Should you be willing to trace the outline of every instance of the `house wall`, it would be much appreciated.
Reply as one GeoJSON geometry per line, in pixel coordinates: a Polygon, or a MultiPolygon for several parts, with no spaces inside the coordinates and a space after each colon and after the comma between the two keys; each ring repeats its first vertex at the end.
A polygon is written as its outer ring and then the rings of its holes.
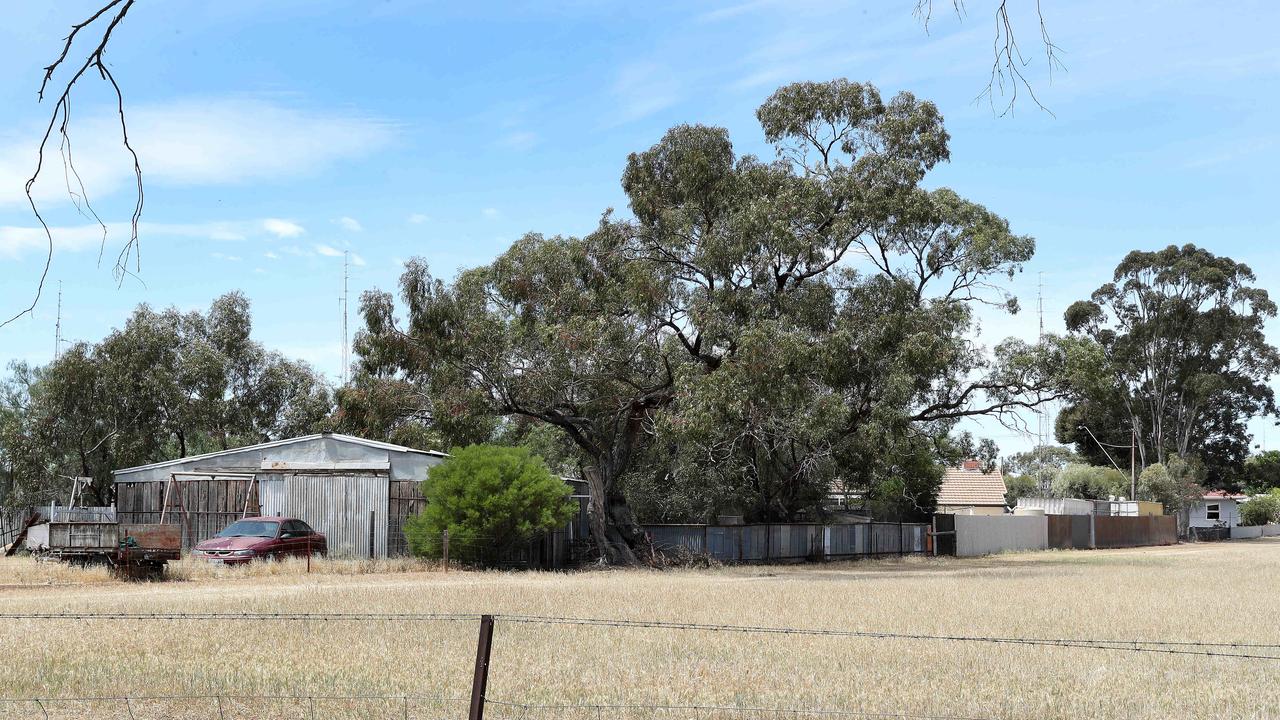
{"type": "Polygon", "coordinates": [[[1222,499],[1209,501],[1200,501],[1192,505],[1189,515],[1190,527],[1210,527],[1219,526],[1234,527],[1239,524],[1239,514],[1237,501],[1229,499],[1222,499]],[[1216,503],[1220,507],[1219,520],[1212,520],[1207,518],[1207,506],[1216,503]]]}
{"type": "Polygon", "coordinates": [[[978,556],[1018,550],[1042,550],[1048,547],[1047,516],[1011,516],[994,517],[956,514],[955,519],[956,541],[956,556],[978,556]]]}

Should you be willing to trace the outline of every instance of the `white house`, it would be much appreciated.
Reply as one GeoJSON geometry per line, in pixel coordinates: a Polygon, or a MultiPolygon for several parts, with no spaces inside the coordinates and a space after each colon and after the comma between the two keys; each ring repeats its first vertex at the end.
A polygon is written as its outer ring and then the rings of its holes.
{"type": "Polygon", "coordinates": [[[1220,490],[1214,490],[1205,493],[1202,499],[1191,505],[1189,513],[1189,527],[1236,527],[1239,523],[1239,503],[1248,497],[1242,494],[1233,494],[1220,490]]]}

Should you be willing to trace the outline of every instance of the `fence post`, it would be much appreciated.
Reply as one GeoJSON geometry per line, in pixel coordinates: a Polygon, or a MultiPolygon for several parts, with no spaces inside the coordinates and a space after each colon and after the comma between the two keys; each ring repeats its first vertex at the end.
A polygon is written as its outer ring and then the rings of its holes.
{"type": "Polygon", "coordinates": [[[443,530],[442,549],[443,571],[447,574],[449,566],[449,533],[447,528],[443,530]]]}
{"type": "Polygon", "coordinates": [[[485,694],[487,683],[494,619],[492,615],[485,614],[481,616],[470,706],[468,720],[483,720],[485,700],[485,694]]]}
{"type": "Polygon", "coordinates": [[[369,515],[368,551],[368,553],[371,560],[375,558],[375,511],[370,510],[369,515]]]}

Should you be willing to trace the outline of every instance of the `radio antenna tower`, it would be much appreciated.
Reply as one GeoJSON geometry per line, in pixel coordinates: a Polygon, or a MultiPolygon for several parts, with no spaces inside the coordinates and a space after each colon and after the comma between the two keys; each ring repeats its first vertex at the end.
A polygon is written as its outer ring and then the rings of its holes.
{"type": "Polygon", "coordinates": [[[342,384],[345,385],[348,381],[349,352],[348,333],[348,289],[349,267],[349,251],[344,251],[343,282],[343,290],[340,300],[342,315],[342,345],[341,360],[342,366],[340,375],[342,384]]]}
{"type": "MultiPolygon", "coordinates": [[[[1037,297],[1038,327],[1038,343],[1043,347],[1044,339],[1044,318],[1043,295],[1043,272],[1038,272],[1037,297]]],[[[1037,407],[1037,447],[1042,447],[1045,443],[1045,413],[1043,408],[1037,407]]]]}
{"type": "Polygon", "coordinates": [[[62,282],[60,279],[58,285],[59,285],[57,307],[57,317],[55,325],[55,361],[60,358],[60,348],[62,340],[61,329],[62,299],[62,282]]]}

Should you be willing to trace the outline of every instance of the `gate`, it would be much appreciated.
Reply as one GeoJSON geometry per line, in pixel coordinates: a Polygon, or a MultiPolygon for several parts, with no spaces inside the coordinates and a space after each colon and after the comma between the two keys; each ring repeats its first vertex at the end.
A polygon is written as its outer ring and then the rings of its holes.
{"type": "Polygon", "coordinates": [[[956,555],[955,514],[934,514],[933,519],[933,526],[935,555],[945,555],[952,556],[956,555]]]}

